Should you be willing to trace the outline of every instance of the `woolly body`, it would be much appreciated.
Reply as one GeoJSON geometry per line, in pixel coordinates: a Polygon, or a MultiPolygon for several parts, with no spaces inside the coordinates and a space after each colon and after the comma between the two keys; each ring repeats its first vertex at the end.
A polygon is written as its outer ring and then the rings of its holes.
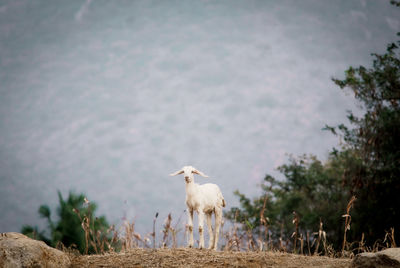
{"type": "Polygon", "coordinates": [[[195,210],[198,214],[199,236],[200,234],[199,248],[204,248],[203,223],[205,215],[206,217],[210,240],[208,249],[217,249],[219,235],[219,231],[222,221],[222,207],[225,207],[225,201],[219,188],[216,184],[208,183],[201,185],[194,182],[194,174],[196,174],[205,177],[209,177],[191,166],[185,166],[181,170],[169,175],[174,176],[179,174],[183,174],[186,182],[186,203],[188,210],[188,221],[189,237],[188,246],[193,248],[193,213],[195,210]],[[212,213],[215,213],[215,232],[214,234],[211,222],[212,213]]]}

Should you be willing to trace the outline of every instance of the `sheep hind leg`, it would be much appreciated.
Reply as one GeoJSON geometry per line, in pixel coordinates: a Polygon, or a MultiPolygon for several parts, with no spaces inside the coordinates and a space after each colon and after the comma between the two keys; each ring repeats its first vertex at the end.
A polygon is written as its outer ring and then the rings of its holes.
{"type": "Polygon", "coordinates": [[[222,209],[215,209],[215,226],[214,243],[214,250],[217,250],[218,246],[219,233],[221,224],[222,222],[222,209]]]}
{"type": "Polygon", "coordinates": [[[206,216],[207,224],[208,228],[209,240],[209,244],[208,249],[213,249],[214,247],[214,235],[212,225],[212,213],[207,213],[206,216]]]}

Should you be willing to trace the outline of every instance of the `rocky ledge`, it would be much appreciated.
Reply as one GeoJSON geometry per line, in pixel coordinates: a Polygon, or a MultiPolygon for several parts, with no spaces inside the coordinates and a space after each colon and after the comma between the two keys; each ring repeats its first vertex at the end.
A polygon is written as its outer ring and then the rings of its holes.
{"type": "Polygon", "coordinates": [[[0,233],[0,267],[8,268],[15,267],[70,267],[71,263],[69,257],[61,251],[48,246],[44,242],[31,239],[28,237],[19,233],[11,233],[0,233]]]}

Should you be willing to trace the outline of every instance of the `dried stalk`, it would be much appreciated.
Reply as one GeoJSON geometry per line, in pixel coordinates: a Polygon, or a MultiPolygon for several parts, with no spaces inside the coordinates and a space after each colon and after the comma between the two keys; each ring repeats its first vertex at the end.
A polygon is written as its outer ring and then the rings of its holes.
{"type": "Polygon", "coordinates": [[[344,217],[345,217],[345,225],[343,242],[342,247],[342,254],[344,254],[347,243],[346,238],[346,234],[349,229],[350,231],[350,225],[351,221],[350,210],[353,206],[354,202],[356,201],[356,197],[354,196],[353,195],[347,205],[346,212],[346,214],[341,216],[344,217]]]}

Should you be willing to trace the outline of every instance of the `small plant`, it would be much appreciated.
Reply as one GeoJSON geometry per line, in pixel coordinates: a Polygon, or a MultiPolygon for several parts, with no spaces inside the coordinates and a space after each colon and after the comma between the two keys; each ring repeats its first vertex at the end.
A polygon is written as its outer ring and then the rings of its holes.
{"type": "Polygon", "coordinates": [[[357,198],[354,196],[353,195],[347,205],[346,210],[346,214],[341,216],[345,218],[344,235],[342,247],[342,255],[344,255],[346,250],[347,252],[349,249],[348,242],[347,244],[346,238],[346,234],[348,230],[350,230],[351,219],[350,212],[350,211],[353,206],[353,205],[357,198]]]}
{"type": "Polygon", "coordinates": [[[163,227],[164,225],[163,234],[163,241],[162,246],[163,248],[167,247],[168,242],[169,232],[170,231],[172,227],[171,228],[172,218],[171,213],[169,213],[168,216],[165,221],[163,227]]]}
{"type": "MultiPolygon", "coordinates": [[[[264,225],[264,236],[266,241],[265,245],[266,248],[264,249],[268,250],[269,248],[270,239],[269,232],[269,218],[264,216],[265,211],[266,209],[266,205],[268,200],[268,196],[269,195],[265,194],[263,205],[263,206],[260,212],[260,222],[263,227],[264,225]]],[[[263,244],[262,239],[261,241],[262,234],[261,229],[260,227],[259,239],[259,243],[260,251],[262,250],[263,244]]]]}
{"type": "Polygon", "coordinates": [[[89,250],[93,251],[97,254],[103,254],[112,247],[109,241],[109,236],[107,230],[106,233],[102,232],[103,228],[101,220],[97,217],[93,218],[92,207],[90,201],[84,196],[84,204],[87,208],[86,207],[86,212],[81,213],[81,211],[76,208],[71,209],[78,217],[81,222],[81,225],[84,232],[85,242],[85,248],[84,253],[88,254],[89,250]],[[104,246],[108,244],[108,250],[104,246]]]}
{"type": "Polygon", "coordinates": [[[390,248],[395,248],[396,246],[396,244],[394,234],[394,227],[393,227],[389,229],[391,230],[390,231],[386,231],[385,237],[383,243],[386,243],[386,247],[388,248],[392,247],[390,248]]]}
{"type": "Polygon", "coordinates": [[[365,242],[364,237],[365,239],[364,233],[362,233],[361,240],[359,243],[357,250],[358,252],[359,253],[368,251],[368,249],[365,245],[365,242]]]}
{"type": "Polygon", "coordinates": [[[279,250],[283,252],[287,252],[287,248],[286,247],[287,243],[285,243],[283,238],[284,226],[284,222],[281,222],[280,225],[281,228],[280,229],[279,246],[279,250]]]}
{"type": "Polygon", "coordinates": [[[155,228],[156,220],[159,214],[157,211],[153,220],[153,233],[152,231],[151,235],[153,238],[153,249],[155,249],[156,245],[156,237],[155,228]]]}
{"type": "Polygon", "coordinates": [[[295,226],[295,230],[292,235],[291,237],[293,238],[293,253],[297,253],[297,243],[299,231],[299,218],[296,212],[294,210],[293,215],[293,220],[292,222],[295,226]]]}
{"type": "Polygon", "coordinates": [[[235,246],[237,251],[240,251],[241,247],[241,240],[243,236],[244,235],[239,236],[238,234],[237,217],[239,213],[239,209],[235,212],[235,216],[232,229],[226,233],[225,237],[226,241],[225,250],[232,250],[235,246]]]}
{"type": "Polygon", "coordinates": [[[318,235],[317,239],[314,240],[313,245],[315,241],[316,243],[315,249],[314,251],[314,255],[318,255],[319,254],[318,252],[320,245],[321,239],[323,243],[323,246],[325,254],[327,253],[326,238],[326,233],[323,229],[323,226],[322,219],[320,219],[319,230],[319,231],[314,233],[314,235],[318,235]]]}
{"type": "Polygon", "coordinates": [[[306,238],[307,241],[308,255],[311,256],[310,242],[310,238],[309,231],[307,231],[306,238]]]}
{"type": "Polygon", "coordinates": [[[174,227],[171,227],[171,231],[172,237],[173,242],[172,247],[175,248],[178,246],[177,237],[177,236],[181,229],[178,228],[178,226],[181,220],[182,216],[186,211],[187,210],[183,210],[183,211],[179,217],[177,222],[175,223],[174,227]]]}
{"type": "Polygon", "coordinates": [[[112,233],[112,237],[110,241],[106,241],[106,243],[107,247],[110,252],[114,252],[116,251],[116,247],[118,244],[118,251],[119,249],[119,244],[118,231],[116,230],[114,225],[111,225],[107,230],[107,235],[111,235],[112,233]]]}
{"type": "Polygon", "coordinates": [[[246,229],[247,231],[247,248],[249,251],[252,250],[254,251],[255,249],[255,245],[253,237],[253,230],[254,226],[247,220],[245,220],[245,223],[247,227],[246,229]]]}
{"type": "Polygon", "coordinates": [[[124,236],[119,239],[122,241],[122,249],[125,250],[138,247],[140,242],[144,245],[146,244],[139,233],[135,232],[135,224],[133,220],[131,224],[126,220],[125,220],[122,228],[124,229],[124,236]]]}
{"type": "Polygon", "coordinates": [[[304,255],[303,249],[304,247],[304,240],[302,232],[300,235],[299,241],[300,239],[300,254],[303,255],[304,255]]]}

